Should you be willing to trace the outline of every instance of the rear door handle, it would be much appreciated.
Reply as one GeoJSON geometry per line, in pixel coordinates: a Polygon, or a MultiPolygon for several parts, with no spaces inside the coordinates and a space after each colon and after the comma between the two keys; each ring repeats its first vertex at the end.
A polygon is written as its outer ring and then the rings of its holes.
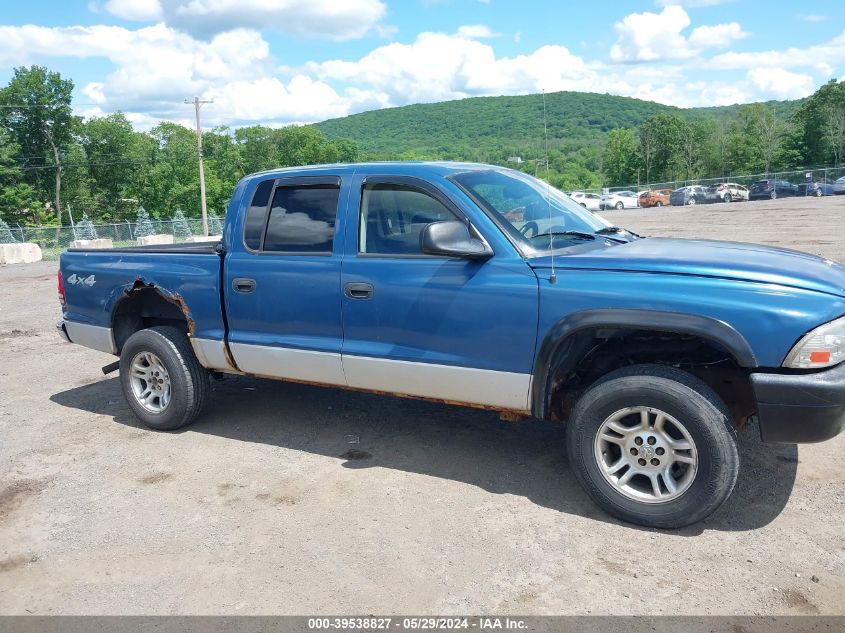
{"type": "Polygon", "coordinates": [[[243,293],[250,293],[254,291],[256,287],[256,283],[255,280],[246,278],[235,278],[233,281],[233,287],[236,292],[243,293]]]}
{"type": "Polygon", "coordinates": [[[373,285],[369,283],[356,282],[352,283],[347,283],[345,286],[345,295],[351,299],[368,299],[372,297],[374,293],[373,285]]]}

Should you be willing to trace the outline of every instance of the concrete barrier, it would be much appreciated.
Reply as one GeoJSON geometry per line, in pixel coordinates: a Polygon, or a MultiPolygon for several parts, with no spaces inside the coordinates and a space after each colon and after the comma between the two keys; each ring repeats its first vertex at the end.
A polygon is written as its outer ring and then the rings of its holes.
{"type": "Polygon", "coordinates": [[[29,263],[40,261],[42,260],[42,253],[40,247],[34,243],[5,243],[0,245],[0,264],[6,264],[29,263]]]}
{"type": "Polygon", "coordinates": [[[214,242],[218,242],[222,240],[222,236],[218,235],[211,235],[209,236],[194,236],[190,237],[185,240],[186,243],[195,243],[214,242]]]}
{"type": "Polygon", "coordinates": [[[172,234],[159,234],[150,236],[138,237],[137,240],[137,245],[140,246],[152,245],[167,244],[174,244],[174,239],[172,234]]]}
{"type": "Polygon", "coordinates": [[[105,249],[113,248],[113,241],[108,238],[97,238],[99,239],[81,240],[75,240],[70,242],[69,248],[105,249]]]}

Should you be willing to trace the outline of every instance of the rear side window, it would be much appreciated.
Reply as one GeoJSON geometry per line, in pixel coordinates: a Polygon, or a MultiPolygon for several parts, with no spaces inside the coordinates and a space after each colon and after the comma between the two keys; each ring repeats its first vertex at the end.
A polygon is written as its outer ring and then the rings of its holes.
{"type": "Polygon", "coordinates": [[[390,184],[365,185],[362,196],[359,230],[359,252],[367,254],[396,255],[421,255],[420,234],[425,226],[433,222],[454,220],[458,219],[448,208],[429,194],[410,186],[390,184]]]}
{"type": "Polygon", "coordinates": [[[244,243],[250,249],[255,251],[260,250],[261,243],[261,239],[266,219],[266,213],[275,180],[271,179],[263,182],[258,185],[249,208],[247,210],[245,218],[244,231],[244,243]]]}
{"type": "Polygon", "coordinates": [[[334,185],[313,185],[309,186],[290,186],[277,188],[273,197],[267,224],[263,250],[273,252],[330,254],[332,249],[339,193],[339,187],[334,185]]]}

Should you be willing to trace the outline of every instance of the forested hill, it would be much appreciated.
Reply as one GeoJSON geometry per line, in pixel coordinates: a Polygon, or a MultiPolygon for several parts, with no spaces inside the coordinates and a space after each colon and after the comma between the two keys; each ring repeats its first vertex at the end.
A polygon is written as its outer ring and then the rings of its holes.
{"type": "MultiPolygon", "coordinates": [[[[316,125],[328,138],[347,138],[353,140],[364,154],[398,158],[461,158],[474,155],[481,159],[494,160],[503,153],[532,154],[543,142],[543,97],[539,94],[520,96],[479,97],[438,103],[414,105],[366,112],[342,118],[325,121],[316,125]]],[[[602,145],[606,135],[613,127],[635,128],[655,114],[671,113],[695,119],[711,116],[730,116],[736,114],[738,106],[711,108],[682,109],[648,101],[605,94],[570,92],[559,92],[546,94],[546,101],[549,136],[552,146],[568,145],[571,151],[581,146],[602,145]]],[[[802,102],[789,101],[768,103],[783,117],[788,116],[802,102]]]]}

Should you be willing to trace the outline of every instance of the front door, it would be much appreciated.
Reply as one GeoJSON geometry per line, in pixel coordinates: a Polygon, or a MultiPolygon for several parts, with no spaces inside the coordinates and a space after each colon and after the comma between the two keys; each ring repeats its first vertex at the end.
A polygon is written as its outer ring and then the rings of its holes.
{"type": "Polygon", "coordinates": [[[488,260],[478,261],[426,255],[420,251],[420,233],[428,223],[447,220],[467,220],[447,194],[428,182],[404,176],[358,177],[351,186],[345,259],[342,268],[344,341],[343,364],[348,384],[353,387],[515,410],[527,410],[537,325],[538,283],[533,271],[518,257],[499,252],[488,260]]]}

